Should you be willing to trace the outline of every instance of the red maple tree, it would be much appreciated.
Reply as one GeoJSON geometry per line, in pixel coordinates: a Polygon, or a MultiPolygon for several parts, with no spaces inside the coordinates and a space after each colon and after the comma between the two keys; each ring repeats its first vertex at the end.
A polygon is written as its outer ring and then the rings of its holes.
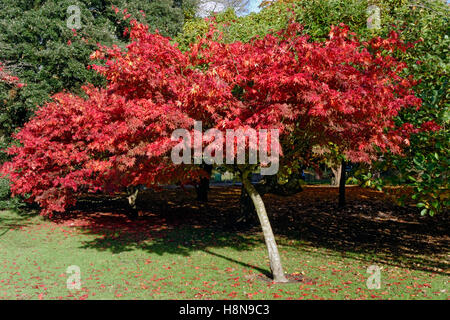
{"type": "MultiPolygon", "coordinates": [[[[390,55],[395,49],[407,50],[394,32],[389,39],[375,38],[362,44],[345,26],[333,27],[329,40],[323,43],[311,42],[295,22],[276,34],[254,39],[248,43],[222,43],[214,27],[186,52],[182,52],[165,37],[149,33],[147,27],[132,20],[130,34],[131,42],[126,49],[101,47],[91,58],[104,60],[105,64],[92,67],[107,77],[107,89],[85,88],[87,99],[61,92],[53,97],[54,101],[43,106],[16,136],[22,145],[9,148],[13,160],[3,165],[2,172],[11,179],[13,194],[29,195],[29,201],[38,201],[44,213],[61,212],[74,203],[81,192],[94,191],[114,192],[119,188],[140,185],[155,187],[163,183],[186,182],[200,176],[203,172],[197,165],[174,165],[170,158],[170,151],[176,142],[171,139],[172,130],[183,128],[192,132],[194,120],[202,121],[204,129],[214,128],[223,132],[228,129],[278,129],[284,149],[301,149],[302,145],[323,146],[333,141],[351,161],[369,161],[377,150],[399,152],[413,129],[409,124],[397,129],[394,118],[403,107],[419,107],[420,103],[412,90],[414,80],[400,76],[405,66],[390,55]]],[[[244,186],[254,203],[263,231],[269,253],[271,269],[276,283],[286,281],[276,243],[262,199],[247,177],[258,165],[245,164],[228,166],[241,175],[244,186]]],[[[247,149],[259,147],[249,142],[247,149]]],[[[286,163],[296,154],[290,153],[286,163]]]]}

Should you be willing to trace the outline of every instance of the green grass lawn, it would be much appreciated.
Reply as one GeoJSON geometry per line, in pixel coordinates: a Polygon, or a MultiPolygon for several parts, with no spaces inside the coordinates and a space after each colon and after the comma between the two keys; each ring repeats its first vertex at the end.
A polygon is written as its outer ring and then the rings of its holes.
{"type": "Polygon", "coordinates": [[[211,227],[180,225],[172,229],[157,220],[132,221],[127,225],[122,218],[117,217],[117,223],[106,222],[97,226],[83,225],[83,219],[74,219],[56,223],[37,216],[20,215],[11,211],[1,211],[0,216],[0,299],[448,299],[448,275],[441,272],[424,271],[378,262],[377,254],[344,252],[316,246],[305,240],[293,240],[279,235],[278,240],[285,271],[291,274],[300,274],[314,280],[287,284],[275,284],[263,281],[258,275],[269,271],[265,245],[257,231],[247,233],[218,231],[211,227]],[[381,288],[369,290],[366,284],[369,275],[366,271],[370,264],[377,264],[381,269],[381,288]],[[80,266],[81,274],[81,290],[69,290],[66,283],[69,276],[66,271],[70,265],[80,266]]]}

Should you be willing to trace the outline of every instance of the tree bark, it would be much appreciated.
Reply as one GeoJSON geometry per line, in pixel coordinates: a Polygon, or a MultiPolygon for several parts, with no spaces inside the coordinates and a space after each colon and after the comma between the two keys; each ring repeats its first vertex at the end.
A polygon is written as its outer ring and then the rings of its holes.
{"type": "Polygon", "coordinates": [[[346,173],[346,165],[345,160],[342,160],[341,165],[341,173],[339,183],[339,202],[338,206],[341,208],[345,207],[346,203],[345,195],[345,191],[346,173]]]}
{"type": "Polygon", "coordinates": [[[242,175],[242,182],[254,205],[260,222],[268,251],[270,266],[272,273],[274,282],[277,282],[281,283],[288,282],[283,270],[280,257],[275,239],[267,213],[265,207],[264,203],[260,195],[255,188],[248,179],[248,172],[242,175]]]}

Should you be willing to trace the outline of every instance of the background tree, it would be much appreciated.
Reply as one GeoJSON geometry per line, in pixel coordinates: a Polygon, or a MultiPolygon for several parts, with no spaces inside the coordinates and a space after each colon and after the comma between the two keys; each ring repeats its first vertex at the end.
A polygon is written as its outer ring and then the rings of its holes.
{"type": "MultiPolygon", "coordinates": [[[[26,86],[24,83],[21,83],[18,77],[12,75],[4,69],[3,65],[0,61],[0,98],[1,104],[3,108],[10,108],[10,104],[17,94],[21,90],[26,86]]],[[[18,199],[11,199],[11,194],[9,186],[9,180],[4,178],[0,178],[0,208],[5,209],[5,208],[18,207],[20,202],[18,199]]],[[[5,137],[4,134],[0,134],[0,142],[2,145],[6,145],[5,137]]],[[[8,159],[4,158],[0,160],[2,163],[8,159]]]]}

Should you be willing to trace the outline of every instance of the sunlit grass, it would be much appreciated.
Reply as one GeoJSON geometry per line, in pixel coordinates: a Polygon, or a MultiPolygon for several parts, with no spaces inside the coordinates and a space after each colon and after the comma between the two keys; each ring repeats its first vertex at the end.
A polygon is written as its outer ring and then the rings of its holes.
{"type": "Polygon", "coordinates": [[[120,232],[120,227],[91,232],[89,228],[69,224],[56,224],[39,216],[25,217],[9,211],[2,211],[0,217],[0,299],[444,299],[448,298],[448,275],[417,270],[375,262],[381,269],[381,289],[368,290],[366,283],[369,275],[366,271],[372,260],[377,262],[377,255],[344,253],[316,246],[305,241],[297,241],[279,237],[280,249],[286,273],[303,275],[315,281],[310,282],[276,285],[260,280],[256,275],[269,273],[265,247],[259,233],[216,232],[213,228],[195,228],[185,225],[175,229],[155,228],[148,234],[154,236],[137,239],[135,233],[120,232]],[[70,265],[79,266],[81,271],[81,290],[69,290],[66,283],[69,276],[66,271],[70,265]]]}

